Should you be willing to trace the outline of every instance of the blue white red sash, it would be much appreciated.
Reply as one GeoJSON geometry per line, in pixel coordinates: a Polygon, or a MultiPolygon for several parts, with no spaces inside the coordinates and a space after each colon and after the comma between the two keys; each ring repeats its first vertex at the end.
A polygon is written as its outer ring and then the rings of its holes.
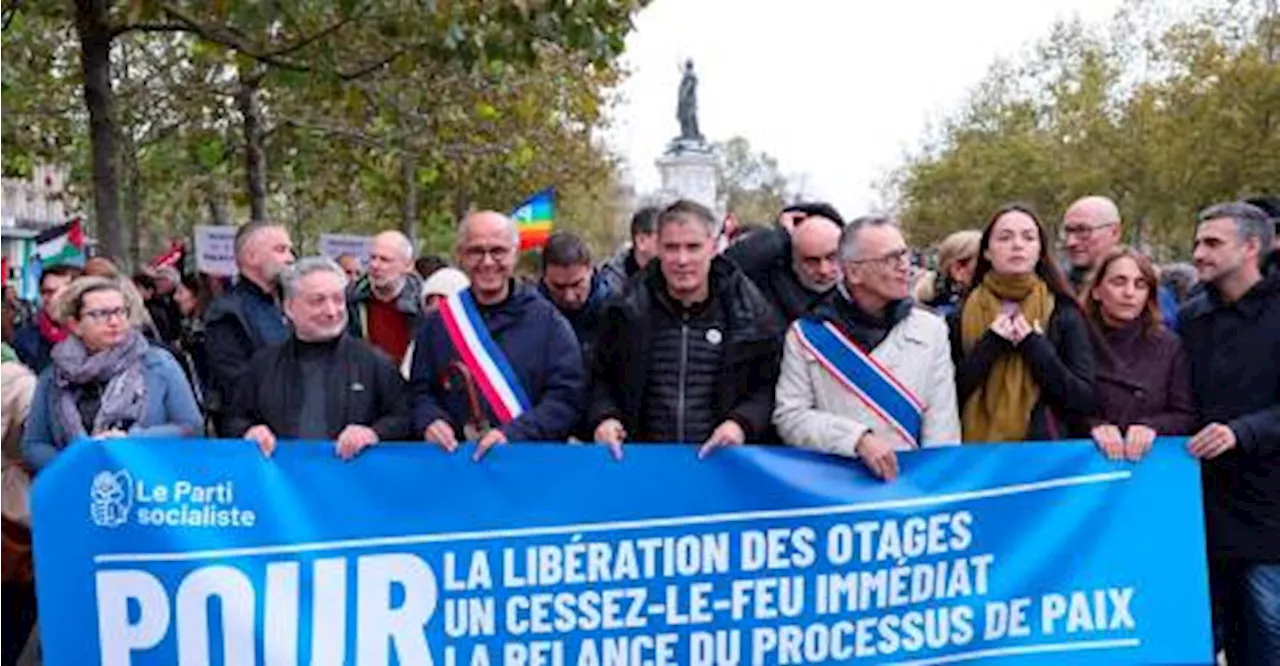
{"type": "Polygon", "coordinates": [[[455,349],[468,370],[494,416],[500,424],[506,424],[531,408],[530,401],[510,363],[487,329],[469,290],[465,289],[441,301],[439,309],[445,328],[455,349]]]}
{"type": "Polygon", "coordinates": [[[795,321],[798,340],[835,379],[849,390],[911,445],[919,447],[925,408],[923,402],[904,386],[885,368],[831,322],[802,318],[795,321]]]}

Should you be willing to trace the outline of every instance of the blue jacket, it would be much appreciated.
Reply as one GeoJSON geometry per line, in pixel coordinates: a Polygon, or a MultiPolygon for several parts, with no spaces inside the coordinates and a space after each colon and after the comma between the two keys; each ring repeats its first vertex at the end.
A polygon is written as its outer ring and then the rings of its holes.
{"type": "MultiPolygon", "coordinates": [[[[578,422],[585,381],[581,352],[572,328],[551,302],[541,297],[530,287],[513,283],[511,296],[499,304],[479,308],[487,329],[510,363],[533,405],[532,409],[500,428],[510,441],[563,441],[578,422]]],[[[410,382],[415,432],[421,434],[434,420],[443,419],[450,423],[459,439],[463,439],[463,426],[469,419],[471,411],[465,389],[459,386],[450,390],[443,389],[442,378],[447,367],[459,359],[437,311],[426,317],[416,337],[410,382]]],[[[494,427],[498,423],[480,397],[485,417],[494,427]]]]}
{"type": "MultiPolygon", "coordinates": [[[[135,437],[181,437],[201,433],[203,420],[187,379],[181,368],[169,352],[154,346],[148,349],[143,359],[143,370],[148,402],[144,415],[128,432],[135,437]]],[[[40,470],[56,457],[69,443],[69,435],[56,417],[55,394],[52,383],[52,367],[40,374],[21,445],[24,458],[33,469],[40,470]]]]}
{"type": "Polygon", "coordinates": [[[28,323],[18,329],[14,334],[12,342],[12,348],[23,363],[35,373],[39,373],[49,365],[51,352],[53,344],[44,337],[34,316],[28,323]]]}
{"type": "MultiPolygon", "coordinates": [[[[584,367],[590,362],[599,333],[605,303],[615,294],[610,281],[598,269],[592,277],[588,299],[581,309],[571,312],[560,310],[561,315],[568,321],[575,334],[583,353],[584,367]]],[[[539,293],[550,302],[554,303],[544,283],[540,282],[538,286],[539,293]]]]}

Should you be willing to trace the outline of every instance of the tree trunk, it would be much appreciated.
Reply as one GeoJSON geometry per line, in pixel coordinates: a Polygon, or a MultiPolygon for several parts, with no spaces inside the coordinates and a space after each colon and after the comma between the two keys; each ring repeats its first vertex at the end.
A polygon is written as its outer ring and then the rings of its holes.
{"type": "Polygon", "coordinates": [[[411,154],[407,152],[402,156],[401,169],[401,174],[403,189],[403,196],[401,204],[401,231],[412,240],[416,239],[418,223],[419,203],[419,193],[416,175],[417,167],[417,159],[411,154]]]}
{"type": "Polygon", "coordinates": [[[124,193],[123,220],[129,231],[129,258],[131,267],[138,268],[143,265],[143,226],[141,218],[141,177],[137,159],[136,146],[126,137],[121,143],[121,162],[124,174],[124,193]]]}
{"type": "Polygon", "coordinates": [[[95,216],[98,254],[119,260],[122,256],[122,243],[119,213],[119,195],[115,161],[116,124],[113,115],[113,94],[110,69],[111,27],[108,15],[110,0],[76,0],[75,7],[77,33],[81,44],[81,58],[85,104],[89,115],[95,216]]]}
{"type": "Polygon", "coordinates": [[[237,104],[243,120],[243,128],[245,143],[246,175],[248,191],[250,196],[251,221],[267,221],[266,200],[266,155],[263,144],[263,132],[259,88],[262,78],[259,72],[247,76],[242,71],[237,96],[237,104]]]}

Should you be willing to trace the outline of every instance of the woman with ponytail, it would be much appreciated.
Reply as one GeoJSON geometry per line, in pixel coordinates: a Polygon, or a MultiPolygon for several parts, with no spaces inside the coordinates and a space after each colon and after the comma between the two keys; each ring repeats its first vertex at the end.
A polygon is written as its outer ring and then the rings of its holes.
{"type": "Polygon", "coordinates": [[[1066,281],[1053,260],[1042,223],[1029,208],[1015,205],[1003,208],[995,214],[983,229],[971,291],[952,320],[952,342],[964,440],[968,442],[1051,440],[1089,435],[1087,417],[1094,412],[1094,360],[1088,327],[1066,281]]]}

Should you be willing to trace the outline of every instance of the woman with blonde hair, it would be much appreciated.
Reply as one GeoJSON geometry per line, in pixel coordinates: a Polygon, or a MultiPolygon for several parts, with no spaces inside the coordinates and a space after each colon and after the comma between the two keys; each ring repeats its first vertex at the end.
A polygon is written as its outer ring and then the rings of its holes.
{"type": "Polygon", "coordinates": [[[937,269],[918,281],[914,294],[915,300],[945,317],[955,311],[972,284],[982,232],[975,230],[964,230],[950,234],[938,245],[937,269]]]}

